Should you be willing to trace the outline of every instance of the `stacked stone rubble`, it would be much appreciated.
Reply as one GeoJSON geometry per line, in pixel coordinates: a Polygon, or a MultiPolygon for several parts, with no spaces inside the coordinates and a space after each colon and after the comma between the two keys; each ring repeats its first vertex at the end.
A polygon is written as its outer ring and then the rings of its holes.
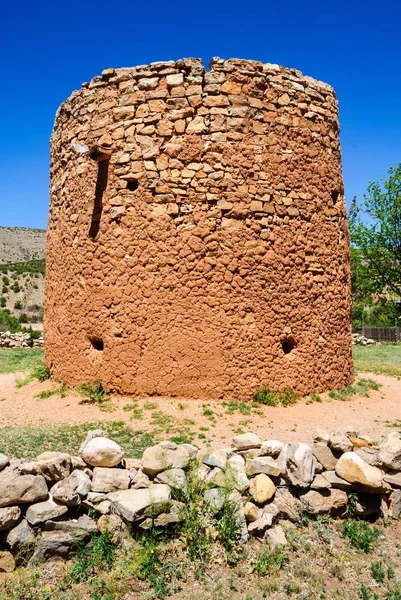
{"type": "Polygon", "coordinates": [[[208,398],[247,396],[264,383],[276,388],[292,387],[303,393],[341,387],[352,381],[348,231],[342,181],[337,102],[332,88],[293,69],[252,61],[213,59],[208,72],[198,58],[120,69],[108,69],[77,91],[59,108],[52,137],[51,200],[47,248],[45,333],[47,361],[54,375],[72,384],[99,377],[108,388],[128,393],[163,394],[208,398]],[[91,153],[78,153],[87,144],[91,153]]]}
{"type": "Polygon", "coordinates": [[[44,347],[44,340],[42,335],[31,342],[31,337],[29,333],[24,333],[20,332],[12,333],[8,331],[0,332],[0,347],[8,348],[25,347],[33,346],[34,347],[44,347]]]}
{"type": "Polygon", "coordinates": [[[326,514],[335,517],[382,517],[396,519],[401,516],[401,434],[389,434],[378,447],[349,427],[327,433],[320,430],[312,447],[302,443],[283,443],[277,440],[263,440],[251,433],[236,436],[231,447],[202,452],[190,444],[177,444],[166,441],[146,449],[141,459],[124,459],[124,450],[100,430],[90,432],[81,447],[80,457],[58,452],[44,452],[35,461],[11,460],[0,453],[0,571],[12,571],[29,548],[31,565],[50,560],[62,560],[71,557],[78,541],[87,541],[94,533],[108,529],[115,544],[124,544],[127,525],[139,532],[145,532],[150,526],[163,527],[181,522],[184,517],[188,477],[203,481],[204,497],[199,506],[200,512],[206,520],[219,512],[224,502],[229,501],[237,517],[238,529],[237,542],[244,545],[250,536],[257,536],[269,544],[286,543],[281,524],[287,520],[298,521],[304,512],[313,515],[326,514]]]}

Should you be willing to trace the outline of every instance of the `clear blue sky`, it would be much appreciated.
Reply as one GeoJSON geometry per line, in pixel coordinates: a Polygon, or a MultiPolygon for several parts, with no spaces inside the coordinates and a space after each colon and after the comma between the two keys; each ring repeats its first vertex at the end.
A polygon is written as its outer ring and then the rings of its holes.
{"type": "Polygon", "coordinates": [[[360,197],[369,181],[381,178],[389,167],[401,162],[401,3],[397,0],[337,0],[333,2],[298,0],[256,0],[249,2],[234,0],[177,1],[157,0],[55,2],[23,0],[3,4],[0,26],[0,62],[1,72],[0,95],[1,130],[0,145],[0,225],[46,228],[48,207],[49,140],[56,110],[72,91],[107,67],[121,67],[186,57],[201,57],[207,65],[212,56],[248,58],[293,67],[334,86],[340,103],[341,135],[346,196],[349,203],[354,193],[360,197]]]}

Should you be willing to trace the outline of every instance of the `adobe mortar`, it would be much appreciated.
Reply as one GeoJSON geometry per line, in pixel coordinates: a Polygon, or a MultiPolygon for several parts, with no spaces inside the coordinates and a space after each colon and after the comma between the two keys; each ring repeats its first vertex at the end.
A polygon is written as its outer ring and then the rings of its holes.
{"type": "Polygon", "coordinates": [[[337,103],[333,89],[294,70],[254,61],[214,58],[207,73],[200,59],[188,59],[133,68],[108,69],[64,102],[57,113],[51,144],[51,202],[47,241],[45,354],[53,376],[70,384],[98,378],[111,390],[133,394],[154,394],[204,398],[245,398],[264,383],[274,388],[292,387],[303,393],[338,388],[351,382],[353,375],[351,348],[349,243],[342,180],[337,103]],[[89,145],[92,153],[80,154],[74,149],[74,143],[89,145]]]}

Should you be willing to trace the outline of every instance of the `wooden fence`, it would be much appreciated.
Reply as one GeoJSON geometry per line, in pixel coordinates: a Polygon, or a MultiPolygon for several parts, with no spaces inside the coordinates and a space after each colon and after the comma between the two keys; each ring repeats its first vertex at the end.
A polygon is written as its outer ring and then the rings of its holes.
{"type": "Polygon", "coordinates": [[[373,327],[363,326],[362,330],[358,330],[358,333],[360,333],[367,338],[372,339],[376,341],[383,342],[401,342],[401,327],[373,327]]]}

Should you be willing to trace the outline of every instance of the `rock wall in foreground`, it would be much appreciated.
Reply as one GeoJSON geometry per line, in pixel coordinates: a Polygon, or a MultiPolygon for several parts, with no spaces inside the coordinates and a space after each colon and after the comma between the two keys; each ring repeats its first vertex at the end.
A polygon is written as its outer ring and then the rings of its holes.
{"type": "Polygon", "coordinates": [[[46,359],[55,377],[72,384],[100,377],[107,388],[124,393],[158,394],[205,398],[248,396],[264,383],[278,390],[288,386],[302,393],[345,387],[353,378],[351,350],[349,251],[341,165],[337,103],[333,88],[291,69],[254,61],[213,59],[208,73],[198,58],[123,69],[108,69],[73,94],[58,110],[51,143],[51,205],[48,231],[45,323],[46,359]],[[91,154],[77,154],[74,143],[91,147],[91,154]]]}
{"type": "Polygon", "coordinates": [[[48,560],[62,560],[71,557],[78,541],[86,541],[95,533],[107,528],[116,544],[123,544],[127,526],[138,532],[144,532],[150,527],[179,526],[185,517],[184,504],[191,502],[189,480],[197,479],[204,488],[203,500],[197,505],[205,521],[218,514],[225,501],[229,501],[236,517],[237,526],[236,543],[245,544],[250,536],[256,536],[272,546],[286,543],[280,520],[299,521],[304,513],[311,515],[327,514],[336,517],[354,516],[360,518],[390,517],[396,519],[401,516],[401,435],[393,432],[377,447],[350,427],[327,433],[319,430],[312,447],[303,443],[283,443],[277,440],[262,440],[252,432],[233,437],[232,447],[203,452],[191,444],[177,444],[167,441],[146,449],[141,459],[124,459],[124,450],[100,430],[90,432],[80,449],[80,457],[58,452],[44,452],[34,461],[10,460],[0,453],[0,571],[13,571],[22,546],[31,545],[31,565],[48,560]]]}

